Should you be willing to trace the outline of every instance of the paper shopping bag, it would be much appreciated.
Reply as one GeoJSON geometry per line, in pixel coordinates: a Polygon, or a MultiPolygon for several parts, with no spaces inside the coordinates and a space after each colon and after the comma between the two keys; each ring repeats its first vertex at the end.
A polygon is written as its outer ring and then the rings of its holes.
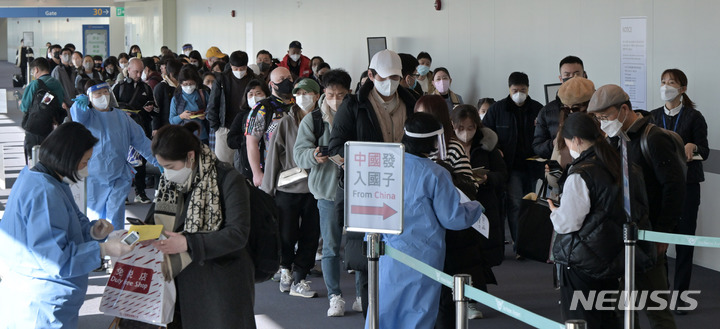
{"type": "Polygon", "coordinates": [[[162,273],[163,254],[151,245],[144,246],[137,243],[133,251],[121,257],[115,262],[112,274],[109,279],[101,300],[100,311],[107,315],[130,319],[152,324],[165,325],[172,322],[176,296],[174,281],[166,282],[162,273]]]}

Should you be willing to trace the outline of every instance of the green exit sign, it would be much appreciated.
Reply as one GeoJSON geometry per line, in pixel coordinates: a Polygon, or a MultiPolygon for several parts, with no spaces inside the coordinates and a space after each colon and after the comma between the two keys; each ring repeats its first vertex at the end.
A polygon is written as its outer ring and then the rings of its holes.
{"type": "Polygon", "coordinates": [[[125,16],[125,8],[123,7],[116,7],[116,16],[120,17],[125,16]]]}

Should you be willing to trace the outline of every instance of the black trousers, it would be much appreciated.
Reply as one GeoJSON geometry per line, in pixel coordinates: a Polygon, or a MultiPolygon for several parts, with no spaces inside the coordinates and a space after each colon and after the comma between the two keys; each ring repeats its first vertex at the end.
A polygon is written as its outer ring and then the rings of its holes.
{"type": "Polygon", "coordinates": [[[279,226],[281,237],[281,267],[293,269],[293,280],[297,282],[304,280],[315,264],[315,256],[318,246],[318,241],[320,236],[319,213],[317,206],[317,201],[311,193],[288,193],[276,190],[275,201],[279,211],[279,226]],[[297,242],[297,252],[295,246],[297,242]]]}
{"type": "MultiPolygon", "coordinates": [[[[681,217],[678,223],[676,234],[695,235],[697,224],[697,216],[700,203],[700,183],[690,183],[686,185],[685,200],[681,217]]],[[[674,281],[674,289],[682,292],[689,289],[692,272],[693,263],[694,247],[690,246],[676,245],[676,257],[674,281]]]]}
{"type": "MultiPolygon", "coordinates": [[[[589,296],[589,291],[593,290],[598,292],[604,290],[618,290],[618,279],[594,279],[572,268],[565,266],[559,266],[559,280],[563,321],[572,320],[586,320],[588,329],[608,328],[617,329],[622,328],[622,322],[615,310],[595,310],[595,302],[592,309],[584,309],[582,303],[577,303],[575,311],[570,309],[574,292],[579,291],[583,292],[584,296],[589,296]]],[[[613,305],[604,305],[605,306],[616,307],[615,303],[613,305]]]]}
{"type": "Polygon", "coordinates": [[[134,182],[136,195],[145,194],[146,184],[146,166],[147,160],[142,156],[142,165],[135,167],[136,173],[134,182]]]}

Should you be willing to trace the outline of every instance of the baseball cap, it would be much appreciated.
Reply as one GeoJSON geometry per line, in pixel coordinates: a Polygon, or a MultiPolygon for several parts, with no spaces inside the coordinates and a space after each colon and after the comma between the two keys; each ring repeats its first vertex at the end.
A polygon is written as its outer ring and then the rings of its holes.
{"type": "Polygon", "coordinates": [[[317,94],[321,93],[320,92],[320,86],[313,79],[307,78],[303,78],[305,79],[300,80],[295,86],[292,91],[293,94],[296,94],[298,90],[302,89],[308,92],[313,92],[317,94]]]}
{"type": "Polygon", "coordinates": [[[206,53],[206,58],[208,58],[208,59],[212,57],[223,58],[227,56],[226,54],[222,53],[218,47],[213,46],[208,49],[206,53]]]}
{"type": "Polygon", "coordinates": [[[629,96],[620,86],[612,84],[608,84],[597,89],[590,100],[588,107],[588,112],[593,112],[602,111],[612,106],[624,103],[629,100],[629,96]]]}
{"type": "Polygon", "coordinates": [[[292,41],[289,46],[289,48],[295,48],[302,49],[302,46],[300,42],[298,41],[292,41]]]}
{"type": "Polygon", "coordinates": [[[570,106],[571,105],[580,104],[590,100],[595,90],[593,82],[583,77],[578,76],[568,80],[562,84],[558,91],[558,96],[563,104],[570,106]]]}
{"type": "Polygon", "coordinates": [[[396,52],[389,50],[385,49],[376,53],[372,58],[370,64],[369,68],[373,69],[377,72],[380,77],[385,78],[395,75],[402,77],[402,64],[401,60],[399,56],[396,52]]]}

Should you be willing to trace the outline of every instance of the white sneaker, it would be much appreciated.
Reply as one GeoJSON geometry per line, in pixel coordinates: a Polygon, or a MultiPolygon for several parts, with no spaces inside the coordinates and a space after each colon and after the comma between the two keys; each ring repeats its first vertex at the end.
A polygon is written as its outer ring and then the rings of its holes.
{"type": "Polygon", "coordinates": [[[360,296],[357,296],[352,306],[352,310],[358,312],[363,312],[362,305],[362,301],[360,296]]]}
{"type": "Polygon", "coordinates": [[[468,303],[467,308],[467,315],[468,319],[480,319],[484,318],[482,313],[478,308],[478,304],[476,303],[468,303]]]}
{"type": "Polygon", "coordinates": [[[284,269],[284,267],[281,271],[279,286],[279,290],[282,292],[289,292],[291,289],[292,278],[291,273],[289,269],[284,269]]]}
{"type": "Polygon", "coordinates": [[[327,316],[330,317],[340,317],[344,316],[344,312],[345,302],[341,295],[331,295],[330,298],[329,304],[329,308],[327,312],[327,316]]]}
{"type": "Polygon", "coordinates": [[[295,296],[307,298],[312,298],[317,297],[316,291],[310,289],[309,283],[311,283],[310,281],[302,280],[298,283],[293,283],[290,288],[290,296],[295,296]]]}

